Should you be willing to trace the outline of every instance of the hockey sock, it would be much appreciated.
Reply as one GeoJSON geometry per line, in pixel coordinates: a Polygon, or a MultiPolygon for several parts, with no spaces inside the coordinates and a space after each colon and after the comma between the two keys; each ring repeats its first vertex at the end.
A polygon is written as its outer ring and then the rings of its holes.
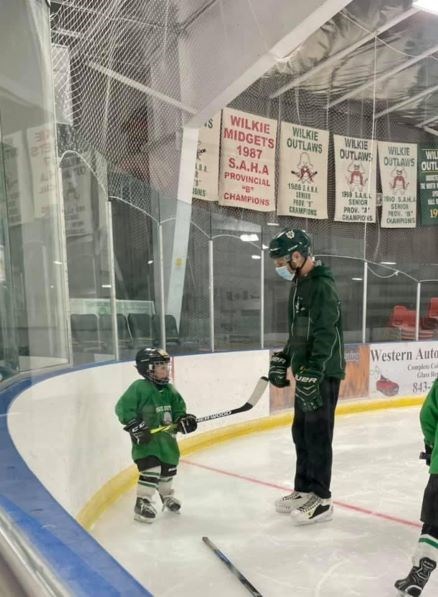
{"type": "Polygon", "coordinates": [[[168,496],[173,494],[172,484],[173,482],[173,476],[169,477],[165,477],[161,476],[159,480],[158,487],[159,494],[164,497],[164,496],[168,496]]]}
{"type": "Polygon", "coordinates": [[[438,560],[438,539],[428,534],[421,534],[418,542],[417,547],[413,555],[412,561],[414,566],[418,566],[421,559],[425,557],[431,560],[436,563],[438,560]]]}
{"type": "Polygon", "coordinates": [[[140,472],[137,487],[137,497],[144,498],[151,500],[154,494],[157,489],[160,478],[161,469],[160,465],[140,472]]]}

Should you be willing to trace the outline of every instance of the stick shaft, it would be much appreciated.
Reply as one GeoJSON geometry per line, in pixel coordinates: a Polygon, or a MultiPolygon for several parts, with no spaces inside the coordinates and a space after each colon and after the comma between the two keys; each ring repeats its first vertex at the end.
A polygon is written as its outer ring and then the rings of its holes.
{"type": "MultiPolygon", "coordinates": [[[[258,381],[251,395],[246,403],[240,407],[226,411],[209,415],[203,417],[197,418],[197,423],[228,416],[249,410],[257,403],[263,394],[269,382],[267,377],[263,376],[258,381]]],[[[171,424],[166,426],[162,426],[151,430],[152,434],[164,431],[172,431],[176,429],[176,424],[171,424]]]]}
{"type": "Polygon", "coordinates": [[[202,540],[228,568],[254,597],[263,597],[262,595],[250,582],[236,567],[229,559],[209,538],[204,536],[202,540]]]}

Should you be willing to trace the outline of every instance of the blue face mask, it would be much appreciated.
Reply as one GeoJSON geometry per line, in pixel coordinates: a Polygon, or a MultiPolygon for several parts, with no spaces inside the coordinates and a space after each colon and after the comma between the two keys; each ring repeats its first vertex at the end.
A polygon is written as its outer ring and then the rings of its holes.
{"type": "Polygon", "coordinates": [[[292,281],[295,277],[295,273],[290,272],[287,265],[285,265],[280,267],[276,267],[275,271],[280,277],[288,281],[292,281]]]}

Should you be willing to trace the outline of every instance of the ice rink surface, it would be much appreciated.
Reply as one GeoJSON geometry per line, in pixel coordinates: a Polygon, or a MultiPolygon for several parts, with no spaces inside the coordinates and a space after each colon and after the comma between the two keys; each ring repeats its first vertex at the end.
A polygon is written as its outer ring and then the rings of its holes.
{"type": "MultiPolygon", "coordinates": [[[[181,463],[175,482],[176,494],[183,503],[181,514],[161,513],[153,524],[147,525],[133,521],[134,490],[125,495],[99,519],[92,532],[96,539],[157,597],[179,596],[229,597],[249,595],[248,591],[202,541],[202,536],[208,536],[232,561],[264,597],[381,597],[398,595],[392,583],[408,573],[420,528],[419,516],[423,491],[428,479],[427,467],[417,456],[423,447],[417,408],[406,408],[337,417],[335,429],[333,478],[332,487],[335,509],[332,521],[301,527],[294,527],[289,515],[275,513],[273,501],[291,489],[294,454],[289,427],[255,434],[192,455],[181,463]]],[[[424,597],[438,596],[438,572],[435,572],[423,593],[424,597]]]]}

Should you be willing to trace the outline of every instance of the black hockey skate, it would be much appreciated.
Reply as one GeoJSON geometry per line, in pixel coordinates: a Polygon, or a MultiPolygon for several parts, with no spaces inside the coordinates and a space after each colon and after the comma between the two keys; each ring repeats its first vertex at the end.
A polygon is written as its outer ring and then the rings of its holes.
{"type": "Polygon", "coordinates": [[[164,511],[166,509],[170,510],[170,511],[175,513],[180,511],[181,507],[181,502],[171,494],[164,496],[163,497],[160,493],[160,496],[163,506],[162,510],[164,511]]]}
{"type": "Polygon", "coordinates": [[[137,497],[136,503],[134,509],[134,519],[138,521],[147,523],[151,523],[155,520],[157,512],[153,505],[148,499],[144,498],[137,497]]]}
{"type": "Polygon", "coordinates": [[[415,597],[419,597],[431,574],[436,567],[436,562],[426,557],[420,558],[419,566],[414,566],[407,577],[396,581],[394,586],[400,591],[399,595],[409,595],[415,597]]]}

